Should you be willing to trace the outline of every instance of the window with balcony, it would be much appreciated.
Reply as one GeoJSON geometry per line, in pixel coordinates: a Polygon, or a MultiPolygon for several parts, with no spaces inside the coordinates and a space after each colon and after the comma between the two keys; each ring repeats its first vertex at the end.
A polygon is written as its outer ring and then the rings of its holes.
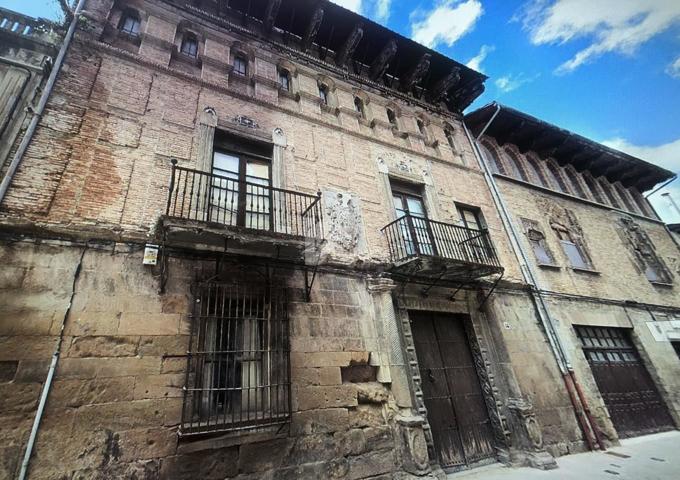
{"type": "Polygon", "coordinates": [[[118,26],[118,29],[122,32],[130,36],[135,37],[139,36],[141,23],[139,15],[137,12],[131,9],[128,9],[124,11],[118,26]]]}
{"type": "Polygon", "coordinates": [[[214,282],[196,284],[192,288],[195,297],[191,328],[192,332],[188,355],[187,385],[185,390],[180,435],[190,435],[214,432],[244,431],[279,427],[290,420],[289,331],[285,289],[272,286],[260,280],[239,278],[226,283],[214,282]]]}
{"type": "Polygon", "coordinates": [[[198,54],[198,40],[195,34],[188,32],[183,35],[180,49],[180,53],[181,53],[189,57],[196,58],[198,54]]]}
{"type": "Polygon", "coordinates": [[[422,189],[417,186],[404,183],[399,183],[391,182],[393,200],[393,204],[397,218],[405,218],[406,220],[402,225],[401,232],[405,242],[406,249],[408,254],[415,254],[416,252],[427,255],[432,253],[432,241],[431,234],[427,220],[427,214],[422,194],[422,189]]]}

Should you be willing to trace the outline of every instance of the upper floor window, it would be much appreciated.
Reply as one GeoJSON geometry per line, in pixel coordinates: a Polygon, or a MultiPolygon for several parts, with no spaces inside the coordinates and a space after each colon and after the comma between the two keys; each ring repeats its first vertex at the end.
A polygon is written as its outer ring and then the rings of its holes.
{"type": "Polygon", "coordinates": [[[186,33],[183,38],[181,43],[180,52],[185,55],[196,58],[198,54],[198,41],[196,35],[192,33],[186,33]]]}
{"type": "Polygon", "coordinates": [[[548,186],[546,179],[540,166],[535,159],[531,155],[525,156],[527,162],[526,163],[533,175],[533,179],[541,186],[546,187],[548,186]]]}
{"type": "Polygon", "coordinates": [[[595,180],[590,173],[586,172],[582,175],[588,188],[595,201],[600,203],[604,203],[602,196],[595,180]]]}
{"type": "Polygon", "coordinates": [[[318,84],[318,89],[319,97],[323,105],[328,105],[329,103],[328,88],[327,86],[323,84],[318,84]]]}
{"type": "Polygon", "coordinates": [[[483,144],[480,144],[481,150],[485,160],[490,169],[495,173],[506,174],[505,170],[498,157],[494,149],[490,148],[483,144]]]}
{"type": "Polygon", "coordinates": [[[460,218],[460,223],[466,228],[472,230],[480,230],[484,229],[484,225],[482,219],[480,210],[477,208],[459,205],[456,205],[460,218]]]}
{"type": "Polygon", "coordinates": [[[505,153],[507,154],[508,162],[513,177],[518,178],[525,181],[528,181],[528,178],[525,172],[519,159],[511,150],[505,149],[505,153]]]}
{"type": "Polygon", "coordinates": [[[428,135],[427,134],[424,123],[421,119],[417,119],[417,126],[420,134],[424,136],[428,135]]]}
{"type": "Polygon", "coordinates": [[[244,77],[247,73],[247,65],[248,63],[246,58],[242,54],[238,54],[234,56],[233,65],[233,72],[244,77]]]}
{"type": "Polygon", "coordinates": [[[364,101],[359,97],[355,97],[354,100],[355,111],[362,117],[360,118],[365,118],[365,112],[364,101]]]}
{"type": "Polygon", "coordinates": [[[390,124],[394,127],[398,127],[396,114],[394,110],[390,108],[387,108],[386,111],[387,117],[390,124]]]}
{"type": "Polygon", "coordinates": [[[572,168],[566,168],[565,170],[567,178],[568,179],[574,193],[578,196],[582,198],[586,197],[585,193],[579,181],[578,177],[578,173],[572,168]]]}
{"type": "Polygon", "coordinates": [[[562,177],[560,170],[555,163],[549,160],[546,162],[547,166],[546,172],[547,172],[552,184],[552,187],[556,190],[563,193],[568,193],[568,189],[562,177]]]}
{"type": "Polygon", "coordinates": [[[559,239],[562,248],[569,261],[571,266],[578,269],[592,269],[590,263],[582,249],[582,247],[575,242],[570,232],[566,229],[560,226],[555,226],[554,229],[559,239]]]}
{"type": "Polygon", "coordinates": [[[633,203],[629,197],[629,193],[621,184],[617,183],[614,186],[619,195],[628,211],[633,212],[637,211],[633,203]]]}
{"type": "Polygon", "coordinates": [[[539,230],[531,228],[527,231],[527,237],[531,246],[537,261],[539,265],[555,265],[555,261],[546,243],[545,235],[539,230]]]}
{"type": "Polygon", "coordinates": [[[278,72],[278,76],[280,88],[285,91],[290,91],[290,76],[289,72],[285,69],[279,69],[278,72]]]}
{"type": "Polygon", "coordinates": [[[126,10],[123,14],[119,23],[118,27],[120,31],[127,34],[131,36],[138,36],[139,34],[141,22],[139,16],[135,11],[131,10],[126,10]]]}
{"type": "Polygon", "coordinates": [[[449,127],[445,128],[444,133],[450,148],[455,151],[456,149],[454,134],[453,130],[449,127]]]}
{"type": "Polygon", "coordinates": [[[606,197],[610,204],[612,206],[616,208],[622,208],[611,186],[607,180],[603,177],[599,179],[599,184],[604,192],[606,197]]]}

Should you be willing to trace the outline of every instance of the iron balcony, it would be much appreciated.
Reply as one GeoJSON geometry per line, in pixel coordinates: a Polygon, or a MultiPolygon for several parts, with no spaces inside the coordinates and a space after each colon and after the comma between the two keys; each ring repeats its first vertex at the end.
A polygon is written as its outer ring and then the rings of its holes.
{"type": "Polygon", "coordinates": [[[231,250],[241,250],[258,255],[264,250],[266,255],[285,256],[289,253],[298,254],[311,245],[315,245],[323,240],[323,218],[320,192],[315,195],[279,188],[179,166],[173,161],[166,211],[162,221],[166,241],[172,243],[195,244],[199,243],[224,247],[226,242],[231,250]]]}
{"type": "Polygon", "coordinates": [[[410,214],[406,214],[381,229],[388,242],[390,259],[393,273],[410,277],[435,277],[453,281],[469,281],[493,274],[502,272],[503,270],[487,229],[478,230],[438,221],[410,214]]]}

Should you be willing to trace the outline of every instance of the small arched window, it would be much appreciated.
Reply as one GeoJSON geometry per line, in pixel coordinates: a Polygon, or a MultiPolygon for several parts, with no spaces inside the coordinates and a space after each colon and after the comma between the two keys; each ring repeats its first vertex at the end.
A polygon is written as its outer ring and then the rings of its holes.
{"type": "Polygon", "coordinates": [[[421,135],[426,136],[427,134],[425,128],[424,122],[420,119],[417,119],[417,126],[419,131],[421,135]]]}
{"type": "Polygon", "coordinates": [[[287,70],[283,68],[279,68],[278,73],[278,77],[279,83],[281,90],[288,91],[290,91],[290,74],[287,70]]]}
{"type": "Polygon", "coordinates": [[[628,211],[633,212],[637,212],[637,210],[629,197],[628,191],[619,183],[615,183],[614,186],[625,206],[628,211]]]}
{"type": "Polygon", "coordinates": [[[248,62],[245,56],[239,53],[234,56],[233,65],[233,71],[237,74],[242,76],[246,76],[247,72],[247,68],[248,62]]]}
{"type": "Polygon", "coordinates": [[[356,96],[355,98],[354,96],[354,101],[355,111],[359,114],[361,118],[365,118],[365,111],[364,102],[360,97],[356,96]]]}
{"type": "Polygon", "coordinates": [[[554,189],[563,193],[570,193],[562,177],[559,167],[552,161],[548,160],[547,162],[547,167],[546,171],[550,179],[552,186],[554,189]]]}
{"type": "Polygon", "coordinates": [[[578,173],[572,168],[566,168],[565,170],[567,178],[572,188],[572,192],[578,196],[582,198],[586,198],[586,194],[581,185],[578,178],[578,173]]]}
{"type": "Polygon", "coordinates": [[[633,188],[629,190],[632,197],[639,209],[642,214],[651,217],[656,217],[651,208],[648,202],[637,189],[633,188]]]}
{"type": "Polygon", "coordinates": [[[548,183],[544,175],[541,167],[539,163],[530,155],[526,155],[525,157],[527,161],[526,163],[533,176],[532,180],[541,186],[548,187],[548,183]]]}
{"type": "Polygon", "coordinates": [[[514,153],[514,152],[508,149],[503,149],[508,159],[508,164],[510,168],[510,174],[515,178],[520,179],[524,181],[529,181],[526,173],[524,170],[520,160],[514,153]]]}
{"type": "Polygon", "coordinates": [[[456,148],[453,129],[451,127],[447,126],[444,131],[445,136],[450,147],[453,151],[454,151],[458,150],[456,148]]]}
{"type": "Polygon", "coordinates": [[[393,127],[397,127],[397,118],[395,113],[393,109],[389,108],[386,109],[387,117],[389,122],[393,127]]]}
{"type": "Polygon", "coordinates": [[[183,37],[181,45],[180,52],[185,55],[196,58],[198,54],[198,41],[196,35],[192,33],[188,32],[183,37]]]}
{"type": "Polygon", "coordinates": [[[618,208],[622,208],[617,198],[608,181],[603,177],[599,179],[598,178],[598,182],[606,196],[611,206],[618,208]]]}
{"type": "Polygon", "coordinates": [[[604,200],[597,185],[596,181],[589,172],[585,172],[582,176],[583,177],[588,188],[594,200],[599,203],[604,203],[604,200]]]}
{"type": "Polygon", "coordinates": [[[139,35],[141,23],[140,18],[136,11],[129,9],[124,11],[121,17],[118,27],[120,31],[128,35],[136,37],[139,35]]]}
{"type": "Polygon", "coordinates": [[[505,170],[496,153],[495,150],[490,148],[483,144],[480,144],[482,153],[487,164],[489,166],[493,173],[506,174],[505,170]]]}
{"type": "Polygon", "coordinates": [[[319,97],[323,105],[328,105],[328,87],[325,85],[320,83],[318,86],[319,97]]]}

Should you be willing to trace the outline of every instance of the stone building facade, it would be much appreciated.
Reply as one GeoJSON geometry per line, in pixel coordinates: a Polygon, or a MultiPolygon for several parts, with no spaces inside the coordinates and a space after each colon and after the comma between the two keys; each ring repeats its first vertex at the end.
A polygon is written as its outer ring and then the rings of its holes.
{"type": "Polygon", "coordinates": [[[0,103],[2,107],[0,111],[0,167],[3,174],[9,160],[22,136],[31,113],[39,97],[57,52],[60,41],[56,26],[46,21],[29,17],[0,7],[0,103]]]}
{"type": "MultiPolygon", "coordinates": [[[[554,456],[586,449],[599,424],[610,443],[617,439],[583,357],[569,373],[552,353],[556,333],[576,341],[569,324],[579,324],[579,299],[553,297],[561,312],[559,332],[546,330],[536,296],[498,203],[494,178],[522,212],[545,231],[539,194],[558,222],[569,228],[577,217],[581,234],[599,239],[588,251],[605,284],[564,269],[549,289],[567,294],[578,280],[580,290],[630,288],[614,273],[620,261],[595,250],[610,239],[606,230],[590,234],[590,228],[620,211],[529,188],[488,173],[460,113],[482,92],[484,76],[328,2],[275,1],[88,0],[44,116],[1,205],[3,267],[0,330],[1,467],[4,476],[15,477],[29,445],[28,478],[423,478],[494,461],[551,468],[554,456]],[[573,202],[575,214],[565,213],[561,202],[573,202]]],[[[677,276],[676,253],[658,221],[638,212],[630,220],[644,227],[645,236],[627,223],[619,242],[654,244],[668,284],[677,276]]],[[[673,415],[678,416],[672,364],[662,348],[642,333],[634,338],[673,415]]],[[[641,306],[671,304],[674,285],[653,286],[634,294],[637,306],[600,302],[598,320],[627,311],[638,332],[645,320],[641,306]]],[[[646,264],[640,259],[624,273],[635,276],[646,264]]]]}

